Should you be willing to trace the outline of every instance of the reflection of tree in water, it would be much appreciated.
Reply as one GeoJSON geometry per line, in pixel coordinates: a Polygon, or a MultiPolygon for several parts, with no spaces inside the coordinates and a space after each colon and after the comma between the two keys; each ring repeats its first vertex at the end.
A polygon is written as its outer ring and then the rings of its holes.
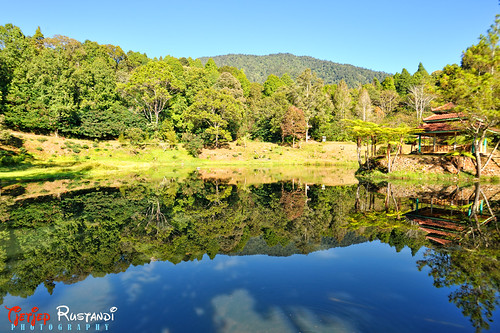
{"type": "Polygon", "coordinates": [[[305,192],[299,188],[291,192],[283,191],[282,190],[280,202],[282,206],[286,216],[289,221],[294,220],[302,216],[304,212],[305,207],[307,198],[306,199],[305,192]]]}
{"type": "Polygon", "coordinates": [[[466,251],[462,249],[438,249],[436,250],[428,250],[424,255],[424,260],[418,261],[418,267],[421,271],[425,266],[430,269],[429,275],[434,278],[434,284],[437,288],[444,287],[451,287],[460,286],[457,290],[453,292],[449,295],[449,301],[455,303],[457,307],[461,309],[463,314],[468,317],[477,331],[484,329],[488,329],[491,321],[493,311],[499,303],[498,298],[498,293],[500,286],[500,265],[497,260],[498,250],[496,255],[488,254],[484,254],[480,252],[466,251]]]}
{"type": "Polygon", "coordinates": [[[173,228],[168,221],[166,216],[161,210],[161,205],[160,200],[156,198],[157,199],[149,201],[149,206],[146,211],[147,223],[145,227],[148,231],[152,223],[155,225],[157,234],[162,230],[172,229],[173,228]]]}
{"type": "Polygon", "coordinates": [[[461,236],[455,242],[443,247],[438,247],[428,250],[424,255],[424,259],[417,262],[419,270],[429,267],[429,275],[434,278],[434,285],[438,288],[445,287],[452,288],[459,287],[449,295],[449,300],[460,308],[464,316],[468,316],[477,333],[483,329],[489,329],[494,310],[499,305],[500,275],[500,264],[498,260],[500,253],[500,234],[489,201],[479,183],[476,183],[471,197],[472,201],[470,207],[468,220],[462,222],[466,225],[461,236]],[[485,225],[483,221],[492,221],[486,216],[480,214],[480,197],[484,200],[488,208],[488,212],[493,219],[493,225],[485,225]]]}
{"type": "MultiPolygon", "coordinates": [[[[28,296],[42,283],[51,291],[58,282],[73,283],[91,275],[102,276],[110,272],[124,271],[131,265],[141,265],[153,259],[175,263],[203,258],[207,254],[212,259],[218,254],[245,251],[249,253],[270,253],[270,247],[280,255],[311,252],[315,250],[358,243],[367,240],[379,240],[392,246],[398,251],[408,245],[414,254],[427,242],[424,236],[402,218],[402,213],[411,207],[410,198],[400,198],[401,189],[396,186],[391,187],[366,185],[325,187],[292,182],[256,185],[243,188],[216,180],[203,181],[194,174],[185,180],[165,179],[150,183],[143,181],[115,187],[75,191],[58,197],[46,196],[34,199],[13,201],[4,208],[8,220],[0,225],[0,297],[5,294],[28,296]],[[248,248],[249,238],[262,239],[248,248]]],[[[464,309],[468,297],[485,298],[497,285],[492,283],[488,288],[478,281],[479,290],[472,282],[449,298],[464,309]]],[[[489,233],[476,231],[467,238],[484,240],[484,244],[497,244],[499,240],[483,238],[489,233]]],[[[486,262],[477,269],[477,274],[489,269],[497,270],[486,262]]],[[[472,252],[484,251],[470,246],[472,252]]],[[[478,264],[480,260],[474,260],[469,265],[478,264]]],[[[489,204],[495,210],[496,201],[489,204]]],[[[439,269],[443,264],[439,262],[435,266],[439,269]]],[[[453,259],[462,254],[452,254],[453,259]]],[[[461,268],[458,264],[452,267],[461,268]]]]}

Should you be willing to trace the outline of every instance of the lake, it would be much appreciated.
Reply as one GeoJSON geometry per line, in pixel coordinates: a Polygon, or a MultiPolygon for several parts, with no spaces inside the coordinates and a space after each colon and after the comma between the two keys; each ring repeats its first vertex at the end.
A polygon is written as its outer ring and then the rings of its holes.
{"type": "Polygon", "coordinates": [[[500,237],[496,220],[500,213],[500,186],[488,184],[448,185],[416,184],[360,184],[344,170],[312,173],[307,171],[284,174],[268,170],[196,170],[182,177],[162,176],[161,170],[147,176],[138,174],[114,179],[90,179],[78,178],[2,184],[0,200],[0,331],[120,332],[449,332],[500,331],[499,295],[500,271],[500,237]]]}

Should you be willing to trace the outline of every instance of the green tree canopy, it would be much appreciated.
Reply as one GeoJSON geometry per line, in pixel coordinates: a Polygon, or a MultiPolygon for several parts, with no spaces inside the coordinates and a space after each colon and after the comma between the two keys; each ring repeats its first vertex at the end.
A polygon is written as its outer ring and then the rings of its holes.
{"type": "Polygon", "coordinates": [[[168,106],[169,101],[177,94],[181,92],[185,89],[185,84],[182,78],[175,75],[175,67],[164,61],[152,61],[143,66],[137,68],[132,74],[127,84],[121,87],[125,92],[132,97],[144,114],[147,120],[154,124],[157,128],[160,120],[160,115],[168,106]]]}
{"type": "Polygon", "coordinates": [[[193,132],[202,134],[206,144],[215,146],[217,149],[221,144],[232,140],[232,135],[236,135],[238,128],[238,120],[242,118],[243,108],[242,103],[237,100],[226,90],[209,89],[205,89],[196,94],[195,101],[187,110],[184,116],[185,121],[191,122],[189,126],[193,132]]]}

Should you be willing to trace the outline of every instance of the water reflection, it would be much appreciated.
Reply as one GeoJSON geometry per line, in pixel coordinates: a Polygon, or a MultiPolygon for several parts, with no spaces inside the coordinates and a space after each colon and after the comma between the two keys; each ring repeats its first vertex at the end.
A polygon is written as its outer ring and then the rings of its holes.
{"type": "Polygon", "coordinates": [[[421,271],[425,267],[430,269],[429,275],[434,278],[434,287],[451,287],[455,289],[449,296],[449,300],[459,308],[465,316],[469,317],[476,330],[489,329],[492,320],[493,312],[499,304],[498,297],[500,278],[500,265],[498,261],[500,246],[500,240],[498,232],[497,219],[490,203],[498,204],[498,197],[499,192],[497,187],[484,186],[477,183],[472,187],[462,188],[456,187],[439,192],[420,193],[414,200],[414,210],[406,214],[407,218],[411,221],[418,224],[421,229],[428,233],[427,238],[439,245],[426,251],[423,260],[418,260],[418,266],[421,271]],[[495,226],[487,226],[490,222],[495,226]]]}
{"type": "MultiPolygon", "coordinates": [[[[162,302],[147,286],[162,286],[159,295],[168,294],[171,287],[155,267],[155,261],[176,264],[198,260],[205,262],[222,254],[232,256],[227,259],[213,262],[212,270],[232,281],[242,280],[248,268],[243,256],[263,254],[284,257],[315,252],[315,257],[307,256],[307,263],[321,256],[325,260],[340,260],[333,249],[376,240],[389,245],[399,252],[407,248],[414,257],[424,248],[426,253],[414,260],[420,270],[429,274],[437,288],[445,288],[449,298],[477,330],[488,329],[498,304],[500,268],[497,262],[500,242],[495,215],[499,212],[500,187],[475,184],[468,187],[456,187],[358,184],[346,186],[323,186],[295,181],[250,185],[234,184],[218,179],[205,179],[195,172],[185,181],[167,178],[151,182],[142,179],[125,183],[91,184],[77,186],[57,195],[39,193],[33,196],[26,184],[12,186],[0,196],[0,294],[2,301],[7,295],[29,297],[42,285],[51,295],[63,284],[88,283],[87,277],[102,277],[116,272],[123,290],[122,299],[132,306],[149,293],[154,303],[161,306],[162,302]],[[133,267],[151,263],[138,270],[133,267]]],[[[342,290],[328,292],[326,309],[336,309],[337,313],[322,313],[297,303],[293,305],[274,302],[262,309],[262,295],[248,285],[214,291],[207,302],[193,305],[190,311],[199,318],[210,317],[216,331],[257,331],[272,327],[272,331],[345,331],[368,330],[382,305],[347,293],[342,290]]],[[[276,283],[274,290],[300,288],[295,296],[276,293],[277,297],[287,299],[304,298],[309,287],[295,284],[280,286],[276,283]]],[[[186,285],[179,298],[195,298],[205,291],[186,285]]],[[[409,298],[415,297],[410,290],[399,293],[387,291],[382,298],[387,299],[409,298]]],[[[339,284],[357,280],[353,270],[336,273],[346,277],[339,284]]],[[[309,291],[311,295],[325,295],[321,288],[328,289],[325,281],[309,291]]],[[[378,267],[365,268],[360,274],[373,274],[383,265],[381,260],[375,263],[378,267]]],[[[380,327],[390,327],[392,318],[386,316],[380,327]]],[[[115,297],[102,292],[108,300],[115,297]]]]}

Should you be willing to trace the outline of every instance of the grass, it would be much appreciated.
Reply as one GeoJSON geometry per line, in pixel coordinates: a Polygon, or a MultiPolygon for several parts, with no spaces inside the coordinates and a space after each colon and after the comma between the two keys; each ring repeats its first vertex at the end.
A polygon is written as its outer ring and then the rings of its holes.
{"type": "MultiPolygon", "coordinates": [[[[331,142],[320,143],[316,142],[301,143],[301,149],[264,142],[247,141],[244,145],[233,143],[224,148],[214,149],[204,149],[197,159],[193,157],[180,145],[172,149],[166,149],[150,144],[138,147],[117,140],[97,141],[74,139],[69,140],[65,138],[24,133],[13,133],[14,135],[24,139],[24,148],[36,158],[29,163],[14,167],[0,167],[0,179],[40,179],[44,177],[64,177],[72,175],[76,177],[98,177],[111,174],[137,172],[166,168],[184,170],[200,168],[204,169],[225,168],[294,168],[299,171],[307,167],[343,167],[353,171],[357,169],[356,147],[354,143],[331,142]]],[[[377,171],[360,177],[372,181],[403,180],[409,182],[468,182],[474,179],[472,175],[463,173],[458,176],[451,174],[427,173],[415,171],[394,172],[387,174],[377,171]]],[[[484,177],[481,181],[500,182],[499,176],[484,177]]]]}
{"type": "Polygon", "coordinates": [[[204,149],[198,158],[193,157],[180,145],[173,149],[165,149],[149,144],[143,148],[134,146],[114,140],[97,142],[89,140],[71,139],[17,132],[13,134],[23,139],[26,150],[35,157],[30,163],[14,167],[0,167],[0,179],[40,179],[44,177],[51,178],[65,177],[72,174],[80,176],[93,177],[112,173],[143,172],[150,169],[167,167],[181,169],[185,168],[232,167],[242,167],[246,166],[257,167],[310,166],[346,166],[354,169],[357,165],[353,162],[355,154],[355,145],[350,143],[336,143],[332,142],[322,143],[313,142],[303,143],[301,149],[264,142],[247,142],[245,146],[232,143],[227,147],[218,149],[204,149]]]}

